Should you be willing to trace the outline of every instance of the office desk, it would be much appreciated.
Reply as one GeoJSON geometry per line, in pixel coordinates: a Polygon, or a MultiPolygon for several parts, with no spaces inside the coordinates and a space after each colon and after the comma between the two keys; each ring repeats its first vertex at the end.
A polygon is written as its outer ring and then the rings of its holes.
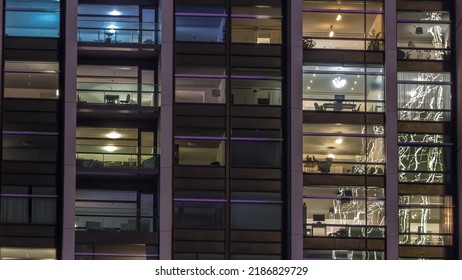
{"type": "Polygon", "coordinates": [[[337,111],[339,111],[344,110],[342,109],[353,110],[356,108],[356,104],[352,103],[344,103],[342,102],[339,104],[335,102],[333,103],[325,103],[321,105],[326,109],[331,109],[335,110],[337,108],[341,109],[337,111]]]}
{"type": "Polygon", "coordinates": [[[118,104],[119,102],[119,95],[106,95],[104,96],[105,102],[105,103],[110,104],[118,104]]]}

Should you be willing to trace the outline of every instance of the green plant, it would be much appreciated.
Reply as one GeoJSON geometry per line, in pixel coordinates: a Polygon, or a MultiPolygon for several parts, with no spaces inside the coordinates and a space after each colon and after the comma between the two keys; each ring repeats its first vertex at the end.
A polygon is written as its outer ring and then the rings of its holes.
{"type": "Polygon", "coordinates": [[[373,39],[369,41],[367,48],[367,50],[383,50],[383,46],[382,33],[380,32],[376,33],[375,29],[374,29],[368,34],[368,38],[372,38],[373,39]]]}
{"type": "Polygon", "coordinates": [[[315,47],[316,46],[316,42],[312,39],[308,38],[303,38],[303,48],[306,49],[310,49],[315,47]]]}

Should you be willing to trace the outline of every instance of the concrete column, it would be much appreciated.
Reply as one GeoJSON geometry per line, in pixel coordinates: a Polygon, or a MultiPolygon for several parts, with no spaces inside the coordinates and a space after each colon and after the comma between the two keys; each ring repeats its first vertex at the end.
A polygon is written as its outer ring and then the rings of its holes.
{"type": "Polygon", "coordinates": [[[174,53],[173,49],[174,45],[174,1],[170,0],[163,0],[161,4],[162,25],[160,69],[160,74],[162,101],[160,113],[160,148],[161,152],[160,163],[160,171],[159,210],[160,214],[159,229],[159,249],[160,259],[167,260],[172,258],[172,208],[173,152],[173,81],[174,53]]]}
{"type": "Polygon", "coordinates": [[[62,259],[69,260],[74,259],[75,253],[75,201],[76,179],[76,162],[75,158],[76,152],[76,121],[77,117],[76,98],[77,55],[77,1],[66,1],[65,11],[66,16],[61,18],[66,20],[65,25],[65,35],[61,39],[66,41],[63,45],[65,49],[64,52],[65,56],[63,61],[65,65],[64,71],[61,75],[65,74],[64,89],[64,124],[64,131],[60,132],[64,134],[64,143],[63,147],[64,151],[63,186],[63,227],[62,232],[63,236],[62,241],[62,259]]]}
{"type": "MultiPolygon", "coordinates": [[[[451,94],[456,100],[456,108],[452,108],[457,111],[456,121],[456,125],[452,126],[459,128],[460,124],[459,124],[462,120],[462,98],[460,98],[459,92],[461,92],[462,84],[462,52],[459,51],[462,46],[462,1],[455,1],[455,19],[453,23],[455,27],[455,46],[451,46],[452,52],[455,57],[456,69],[451,69],[457,73],[456,87],[456,91],[451,94]]],[[[460,209],[462,202],[462,184],[453,184],[458,187],[456,191],[457,195],[455,203],[456,207],[453,214],[455,223],[458,226],[454,228],[457,240],[454,242],[459,246],[456,249],[457,258],[462,260],[462,217],[460,209]]],[[[457,129],[456,136],[457,134],[456,152],[455,159],[457,162],[457,170],[454,171],[457,172],[455,180],[458,182],[462,182],[462,154],[461,150],[462,146],[462,129],[457,129]]]]}
{"type": "Polygon", "coordinates": [[[302,166],[303,144],[303,138],[302,134],[303,128],[302,90],[303,66],[302,26],[303,24],[302,1],[289,1],[288,14],[285,16],[288,23],[288,40],[286,43],[288,53],[287,57],[288,61],[288,80],[287,97],[288,114],[286,124],[288,128],[288,158],[288,186],[289,193],[288,197],[289,215],[289,255],[290,259],[298,260],[303,259],[303,220],[303,170],[302,166]]]}
{"type": "Polygon", "coordinates": [[[398,162],[397,157],[398,153],[397,132],[397,59],[396,4],[396,0],[387,0],[385,4],[385,75],[385,90],[386,110],[385,114],[386,120],[385,132],[386,152],[386,188],[385,192],[386,198],[386,255],[387,259],[398,259],[399,240],[398,235],[399,226],[398,215],[398,162]]]}

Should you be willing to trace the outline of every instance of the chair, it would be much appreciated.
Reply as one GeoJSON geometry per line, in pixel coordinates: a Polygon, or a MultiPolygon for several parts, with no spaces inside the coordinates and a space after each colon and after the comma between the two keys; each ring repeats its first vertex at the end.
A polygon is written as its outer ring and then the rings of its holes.
{"type": "Polygon", "coordinates": [[[324,108],[317,103],[314,103],[315,110],[318,111],[324,111],[324,108]]]}
{"type": "Polygon", "coordinates": [[[119,102],[123,104],[129,104],[131,101],[131,95],[129,94],[127,94],[126,100],[120,100],[119,102]]]}
{"type": "Polygon", "coordinates": [[[360,108],[362,104],[358,104],[360,105],[355,108],[351,110],[354,112],[359,112],[360,110],[360,108]]]}
{"type": "Polygon", "coordinates": [[[334,103],[334,106],[333,111],[342,111],[344,107],[343,104],[343,102],[338,102],[338,101],[334,103]]]}

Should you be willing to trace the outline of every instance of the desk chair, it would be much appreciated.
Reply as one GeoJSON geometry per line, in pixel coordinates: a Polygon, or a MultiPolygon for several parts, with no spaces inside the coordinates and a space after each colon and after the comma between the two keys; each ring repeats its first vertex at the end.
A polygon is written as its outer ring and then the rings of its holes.
{"type": "Polygon", "coordinates": [[[333,111],[342,111],[344,106],[343,107],[343,102],[337,102],[339,101],[335,102],[334,106],[333,111]]]}
{"type": "Polygon", "coordinates": [[[324,111],[324,108],[317,103],[314,103],[315,110],[318,111],[324,111]]]}
{"type": "Polygon", "coordinates": [[[353,112],[359,112],[360,110],[361,105],[360,103],[358,107],[357,105],[357,107],[352,109],[353,112]]]}
{"type": "Polygon", "coordinates": [[[132,95],[128,94],[127,93],[126,100],[120,100],[119,103],[125,104],[129,104],[131,100],[131,96],[132,95]]]}

